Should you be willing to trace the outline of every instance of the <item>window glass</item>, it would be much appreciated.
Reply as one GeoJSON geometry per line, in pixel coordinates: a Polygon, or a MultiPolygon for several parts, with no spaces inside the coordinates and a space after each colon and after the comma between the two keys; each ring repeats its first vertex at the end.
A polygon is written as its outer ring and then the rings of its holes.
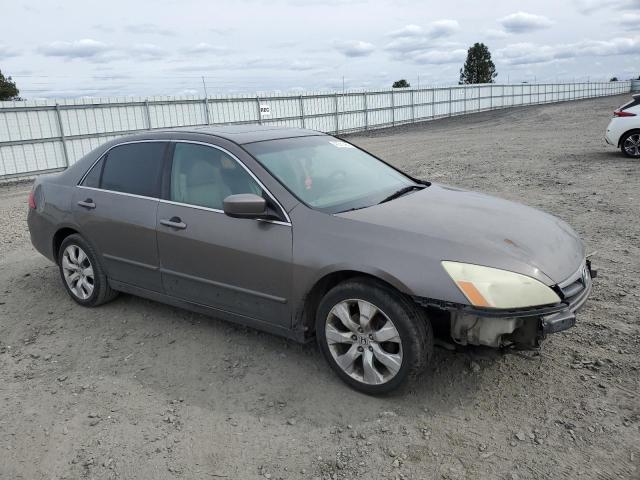
{"type": "Polygon", "coordinates": [[[170,197],[172,201],[223,210],[223,199],[232,194],[251,193],[262,196],[262,189],[240,164],[221,150],[203,145],[186,143],[176,143],[172,165],[170,197]]]}
{"type": "Polygon", "coordinates": [[[325,212],[332,213],[374,205],[398,190],[415,184],[411,179],[365,152],[347,143],[330,136],[308,136],[302,137],[258,142],[245,145],[246,149],[290,191],[309,206],[325,212]]]}
{"type": "Polygon", "coordinates": [[[102,157],[92,168],[83,180],[82,185],[88,187],[98,188],[100,183],[100,177],[102,169],[103,161],[102,157]]]}
{"type": "Polygon", "coordinates": [[[166,142],[142,142],[123,145],[115,147],[108,152],[102,176],[101,188],[109,190],[145,196],[152,197],[159,197],[160,181],[166,142]]]}

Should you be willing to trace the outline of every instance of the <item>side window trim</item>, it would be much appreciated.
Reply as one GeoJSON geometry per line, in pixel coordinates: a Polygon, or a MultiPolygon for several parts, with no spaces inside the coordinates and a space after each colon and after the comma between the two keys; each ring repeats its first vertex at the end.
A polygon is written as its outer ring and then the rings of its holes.
{"type": "Polygon", "coordinates": [[[260,219],[260,221],[291,226],[291,220],[288,214],[284,208],[276,198],[257,177],[237,156],[226,149],[220,146],[209,143],[189,140],[152,139],[150,140],[136,140],[118,143],[111,146],[89,167],[78,182],[76,186],[84,189],[97,190],[140,198],[156,199],[164,203],[174,204],[198,209],[202,209],[219,213],[225,213],[221,210],[215,209],[171,201],[169,198],[170,192],[170,178],[173,161],[173,155],[176,143],[186,143],[195,144],[217,149],[226,154],[241,166],[262,189],[276,206],[279,212],[285,219],[285,221],[260,219]],[[109,152],[116,147],[129,144],[148,143],[153,142],[168,143],[163,160],[163,164],[161,176],[160,195],[157,197],[150,197],[122,192],[108,190],[101,188],[102,184],[102,175],[109,152]],[[85,179],[97,163],[104,159],[104,161],[101,166],[99,188],[93,187],[89,187],[82,185],[85,179]]]}
{"type": "Polygon", "coordinates": [[[78,187],[95,190],[100,190],[113,193],[118,193],[124,195],[130,195],[134,197],[158,199],[162,198],[163,191],[162,190],[163,174],[167,160],[167,152],[170,148],[172,141],[167,139],[150,139],[146,140],[136,140],[123,142],[115,144],[110,147],[98,157],[85,172],[76,185],[78,187]],[[120,192],[102,188],[102,180],[104,169],[109,152],[115,148],[125,145],[137,144],[141,143],[165,143],[167,144],[161,161],[163,162],[161,169],[160,182],[159,189],[160,195],[156,197],[150,197],[142,195],[138,195],[125,192],[120,192]],[[95,166],[104,159],[102,163],[99,181],[99,187],[89,187],[82,185],[86,178],[95,166]]]}
{"type": "Polygon", "coordinates": [[[101,184],[103,170],[107,155],[107,153],[103,153],[86,171],[83,176],[77,184],[79,186],[86,188],[95,188],[99,189],[101,184]],[[85,185],[86,180],[91,174],[95,168],[98,168],[98,164],[100,164],[99,167],[100,171],[98,177],[97,187],[90,187],[87,185],[85,185]]]}
{"type": "Polygon", "coordinates": [[[173,204],[220,213],[224,213],[222,210],[195,205],[178,202],[170,200],[170,185],[167,184],[167,177],[169,178],[168,183],[170,183],[170,178],[173,165],[173,153],[175,150],[175,144],[180,143],[194,144],[216,149],[226,154],[242,167],[247,174],[255,181],[277,207],[278,213],[286,219],[285,221],[273,220],[259,220],[266,222],[287,225],[291,226],[291,221],[289,216],[286,211],[275,197],[256,176],[238,157],[223,147],[209,143],[196,141],[184,140],[170,140],[173,146],[169,149],[171,153],[167,164],[167,171],[163,175],[162,197],[159,200],[164,203],[173,204]]]}

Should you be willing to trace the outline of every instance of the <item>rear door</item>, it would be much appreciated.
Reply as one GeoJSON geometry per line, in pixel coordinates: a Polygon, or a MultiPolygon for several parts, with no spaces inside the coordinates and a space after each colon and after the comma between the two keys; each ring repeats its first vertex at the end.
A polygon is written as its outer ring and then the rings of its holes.
{"type": "Polygon", "coordinates": [[[280,208],[253,175],[230,152],[210,145],[176,141],[170,169],[166,197],[158,206],[158,245],[162,267],[162,277],[166,293],[185,300],[281,327],[290,328],[290,314],[292,238],[291,226],[282,210],[283,220],[278,222],[232,218],[223,213],[223,200],[228,194],[253,193],[265,196],[275,209],[280,208]]]}
{"type": "Polygon", "coordinates": [[[97,249],[110,279],[161,293],[162,287],[156,233],[156,218],[161,187],[162,170],[169,142],[144,141],[123,144],[112,148],[94,165],[76,190],[74,201],[74,214],[82,232],[97,249]]]}

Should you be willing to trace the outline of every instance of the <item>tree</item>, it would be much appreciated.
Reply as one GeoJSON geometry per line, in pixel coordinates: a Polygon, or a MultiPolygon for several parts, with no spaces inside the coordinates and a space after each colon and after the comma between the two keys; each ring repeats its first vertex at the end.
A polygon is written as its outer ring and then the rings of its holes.
{"type": "Polygon", "coordinates": [[[400,79],[402,80],[395,81],[392,86],[392,88],[406,88],[410,87],[410,84],[404,79],[400,79]]]}
{"type": "Polygon", "coordinates": [[[615,77],[610,78],[610,82],[616,82],[618,81],[618,77],[614,76],[615,77]]]}
{"type": "Polygon", "coordinates": [[[460,84],[494,83],[494,80],[497,74],[494,64],[491,59],[491,54],[487,46],[482,43],[475,43],[468,51],[467,58],[462,69],[460,71],[460,84]]]}
{"type": "Polygon", "coordinates": [[[0,70],[0,101],[9,100],[15,100],[19,99],[19,91],[15,83],[10,76],[6,78],[0,70]]]}

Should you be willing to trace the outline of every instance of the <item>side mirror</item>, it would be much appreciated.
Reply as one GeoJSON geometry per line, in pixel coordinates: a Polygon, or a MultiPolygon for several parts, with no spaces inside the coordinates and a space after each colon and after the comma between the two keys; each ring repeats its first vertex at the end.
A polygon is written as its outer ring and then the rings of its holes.
{"type": "Polygon", "coordinates": [[[247,193],[249,194],[237,194],[226,197],[223,202],[224,213],[230,217],[245,218],[257,218],[266,215],[267,206],[264,198],[255,194],[247,193]]]}

